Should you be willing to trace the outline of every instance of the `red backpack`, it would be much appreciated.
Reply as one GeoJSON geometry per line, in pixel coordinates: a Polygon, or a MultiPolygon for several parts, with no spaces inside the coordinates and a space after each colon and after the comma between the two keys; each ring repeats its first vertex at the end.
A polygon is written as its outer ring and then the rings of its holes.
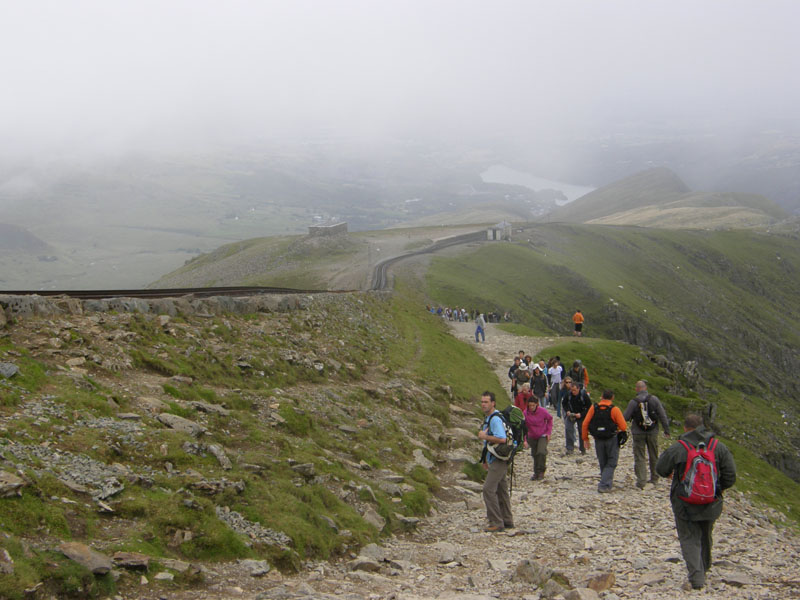
{"type": "Polygon", "coordinates": [[[718,474],[715,456],[715,450],[717,443],[716,438],[712,438],[707,448],[702,441],[696,448],[682,440],[677,440],[687,449],[687,458],[685,468],[678,487],[678,498],[690,504],[700,505],[712,503],[715,499],[718,474]]]}

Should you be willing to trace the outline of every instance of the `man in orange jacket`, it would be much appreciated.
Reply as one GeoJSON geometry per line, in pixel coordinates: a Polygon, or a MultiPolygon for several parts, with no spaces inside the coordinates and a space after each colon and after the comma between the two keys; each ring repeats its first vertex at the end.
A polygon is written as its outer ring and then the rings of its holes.
{"type": "Polygon", "coordinates": [[[596,453],[600,467],[601,475],[598,489],[598,493],[610,493],[612,488],[614,473],[619,457],[619,443],[618,434],[622,433],[626,436],[627,424],[620,409],[613,405],[614,393],[610,390],[605,390],[599,403],[592,406],[588,411],[582,427],[582,437],[585,447],[589,449],[589,434],[591,433],[595,440],[596,453]]]}
{"type": "Polygon", "coordinates": [[[574,329],[573,336],[582,336],[582,327],[585,319],[580,310],[578,309],[574,314],[572,318],[574,325],[574,329]]]}

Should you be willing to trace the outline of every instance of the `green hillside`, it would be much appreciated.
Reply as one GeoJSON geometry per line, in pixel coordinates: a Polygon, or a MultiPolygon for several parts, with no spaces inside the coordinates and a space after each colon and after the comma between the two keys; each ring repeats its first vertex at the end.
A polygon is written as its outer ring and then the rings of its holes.
{"type": "Polygon", "coordinates": [[[529,243],[485,245],[474,251],[432,261],[427,278],[430,295],[439,303],[512,313],[515,321],[540,334],[568,334],[571,328],[570,315],[579,307],[587,317],[586,332],[590,336],[630,342],[678,362],[697,361],[705,383],[696,390],[704,400],[718,403],[726,424],[741,443],[800,481],[797,393],[800,388],[794,375],[800,366],[800,246],[796,238],[740,231],[714,232],[550,224],[531,229],[529,243]],[[753,407],[760,418],[751,426],[753,407]]]}
{"type": "Polygon", "coordinates": [[[602,187],[566,205],[547,215],[548,221],[618,225],[633,225],[664,228],[699,228],[703,229],[738,228],[765,225],[787,217],[786,213],[777,204],[762,196],[752,194],[691,191],[675,173],[665,168],[655,168],[644,171],[602,187]]]}

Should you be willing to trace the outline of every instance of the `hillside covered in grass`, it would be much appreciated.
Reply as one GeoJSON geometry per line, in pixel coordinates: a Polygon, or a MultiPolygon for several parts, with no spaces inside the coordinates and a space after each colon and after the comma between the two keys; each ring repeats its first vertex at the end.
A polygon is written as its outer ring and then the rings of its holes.
{"type": "Polygon", "coordinates": [[[135,553],[151,575],[163,571],[175,579],[153,584],[164,592],[203,580],[196,564],[254,558],[285,570],[295,570],[308,561],[343,556],[384,535],[414,526],[416,517],[427,514],[439,483],[429,468],[442,450],[465,444],[474,452],[475,395],[488,388],[503,393],[485,360],[448,334],[442,321],[418,309],[423,300],[406,295],[356,294],[296,299],[280,311],[229,313],[211,304],[199,311],[170,315],[79,311],[59,316],[14,316],[0,331],[0,531],[0,548],[9,558],[0,571],[0,597],[20,598],[41,582],[53,596],[94,597],[129,588],[141,590],[136,567],[97,577],[64,555],[63,542],[84,543],[116,561],[120,553],[135,553]]]}
{"type": "Polygon", "coordinates": [[[633,175],[602,187],[548,214],[547,220],[553,222],[585,223],[615,225],[626,225],[678,229],[715,229],[738,228],[769,225],[787,217],[786,212],[775,203],[762,196],[752,194],[692,191],[675,173],[665,168],[654,168],[633,175]]]}
{"type": "Polygon", "coordinates": [[[441,304],[511,313],[519,331],[538,334],[570,334],[572,313],[579,307],[586,316],[585,335],[629,342],[680,363],[696,360],[703,380],[700,398],[719,405],[723,423],[741,444],[800,481],[800,440],[797,396],[800,391],[796,374],[800,369],[800,245],[795,237],[746,232],[671,231],[625,227],[542,225],[531,229],[525,242],[488,244],[455,256],[434,258],[426,279],[431,296],[441,304]]]}

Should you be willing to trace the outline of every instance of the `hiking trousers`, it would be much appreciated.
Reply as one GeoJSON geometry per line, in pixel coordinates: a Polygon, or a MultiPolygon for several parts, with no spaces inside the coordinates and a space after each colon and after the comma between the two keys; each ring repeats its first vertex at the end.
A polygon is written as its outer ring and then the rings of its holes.
{"type": "Polygon", "coordinates": [[[701,588],[705,583],[705,574],[709,569],[711,564],[712,533],[714,524],[714,520],[692,521],[681,519],[676,514],[675,519],[677,532],[683,557],[687,567],[689,580],[692,586],[701,588]]]}
{"type": "Polygon", "coordinates": [[[574,449],[576,438],[576,427],[577,429],[577,440],[579,444],[579,448],[581,452],[584,452],[584,443],[581,435],[583,420],[583,418],[573,421],[565,416],[564,418],[566,445],[566,450],[571,453],[574,449]]]}
{"type": "Polygon", "coordinates": [[[648,482],[648,461],[649,463],[650,482],[655,483],[659,480],[656,471],[656,464],[658,457],[658,429],[657,427],[650,431],[643,433],[633,433],[633,440],[634,468],[637,486],[641,488],[648,482]]]}
{"type": "Polygon", "coordinates": [[[488,463],[488,470],[483,488],[483,498],[485,503],[489,525],[502,528],[513,526],[513,517],[511,511],[507,477],[508,463],[498,459],[488,463]]]}
{"type": "Polygon", "coordinates": [[[477,326],[475,333],[475,338],[476,342],[479,342],[479,334],[481,338],[480,342],[481,341],[485,342],[485,337],[484,330],[481,326],[477,326]]]}
{"type": "Polygon", "coordinates": [[[557,383],[552,385],[549,394],[549,398],[550,404],[556,407],[557,415],[558,419],[562,417],[562,408],[560,398],[560,384],[557,383]]]}
{"type": "Polygon", "coordinates": [[[547,450],[548,440],[546,436],[536,439],[528,438],[528,443],[530,448],[534,466],[533,470],[535,475],[543,475],[546,469],[547,450]]]}
{"type": "Polygon", "coordinates": [[[599,439],[595,438],[595,447],[601,474],[598,490],[611,490],[613,483],[614,472],[618,462],[619,452],[618,440],[616,434],[607,439],[599,439]]]}

